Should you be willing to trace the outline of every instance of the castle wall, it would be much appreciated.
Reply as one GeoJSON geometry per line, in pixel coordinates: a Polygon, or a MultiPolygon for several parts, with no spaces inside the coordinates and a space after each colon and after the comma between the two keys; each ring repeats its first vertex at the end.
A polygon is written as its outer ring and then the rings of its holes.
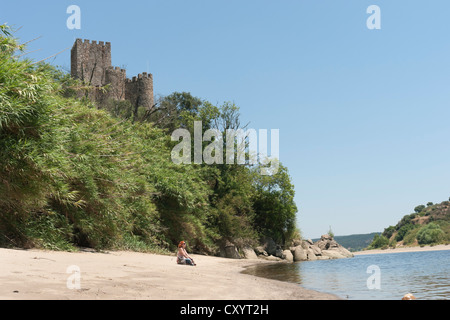
{"type": "Polygon", "coordinates": [[[125,87],[126,77],[126,70],[118,67],[110,67],[105,70],[105,83],[110,85],[109,89],[107,92],[108,97],[117,100],[125,100],[125,95],[126,91],[125,87]]]}
{"type": "Polygon", "coordinates": [[[137,113],[137,108],[141,106],[147,109],[152,108],[154,103],[153,90],[153,79],[152,75],[145,72],[130,80],[126,78],[126,70],[111,66],[111,42],[100,42],[77,39],[75,42],[71,51],[71,73],[72,77],[78,79],[95,88],[91,90],[83,92],[79,91],[79,97],[86,96],[93,101],[101,103],[111,98],[117,100],[129,100],[134,109],[134,113],[137,113]],[[105,92],[99,89],[109,84],[109,89],[105,92]]]}
{"type": "Polygon", "coordinates": [[[105,70],[111,66],[111,46],[110,42],[101,42],[92,41],[92,43],[88,40],[77,39],[75,42],[71,52],[72,59],[71,64],[71,73],[73,77],[81,80],[93,86],[101,86],[105,84],[105,70]]]}

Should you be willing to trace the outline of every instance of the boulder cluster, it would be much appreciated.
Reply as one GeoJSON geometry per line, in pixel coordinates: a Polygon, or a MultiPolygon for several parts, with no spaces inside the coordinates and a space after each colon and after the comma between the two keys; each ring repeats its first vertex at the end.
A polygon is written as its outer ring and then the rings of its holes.
{"type": "Polygon", "coordinates": [[[319,241],[314,242],[310,239],[306,240],[294,240],[289,248],[290,249],[284,249],[269,238],[264,239],[261,245],[254,248],[250,247],[244,247],[240,250],[231,243],[228,242],[221,251],[223,257],[238,259],[242,258],[251,259],[256,259],[260,258],[268,260],[279,261],[284,260],[288,262],[308,261],[330,259],[348,258],[354,256],[351,252],[339,244],[329,235],[322,235],[319,241]]]}

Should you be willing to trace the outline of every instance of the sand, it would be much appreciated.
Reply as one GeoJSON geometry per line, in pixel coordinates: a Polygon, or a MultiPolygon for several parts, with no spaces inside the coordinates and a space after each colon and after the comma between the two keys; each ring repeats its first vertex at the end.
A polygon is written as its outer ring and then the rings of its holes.
{"type": "Polygon", "coordinates": [[[399,247],[394,249],[390,248],[386,249],[378,249],[353,252],[354,255],[380,254],[392,253],[413,252],[434,251],[446,250],[450,250],[450,245],[437,245],[435,246],[426,246],[422,247],[418,246],[410,247],[399,247]]]}
{"type": "Polygon", "coordinates": [[[170,256],[131,252],[109,252],[105,253],[89,252],[57,252],[49,251],[0,249],[0,300],[29,300],[61,300],[65,299],[78,300],[242,300],[323,300],[338,299],[335,295],[308,290],[296,284],[257,277],[240,273],[245,267],[259,263],[275,263],[262,260],[238,260],[196,255],[191,255],[197,263],[197,267],[177,265],[175,256],[170,256]]]}

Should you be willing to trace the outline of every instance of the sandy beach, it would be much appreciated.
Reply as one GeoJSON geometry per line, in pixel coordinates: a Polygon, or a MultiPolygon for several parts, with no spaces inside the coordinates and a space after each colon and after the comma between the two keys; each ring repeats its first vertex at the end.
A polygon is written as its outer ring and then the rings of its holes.
{"type": "Polygon", "coordinates": [[[175,256],[170,256],[131,252],[109,252],[105,253],[89,252],[57,252],[49,251],[0,249],[0,300],[32,300],[36,299],[53,300],[71,299],[76,300],[135,300],[294,300],[322,300],[339,299],[333,295],[305,289],[296,284],[267,279],[240,273],[245,267],[259,263],[274,263],[261,260],[239,260],[193,255],[197,267],[177,265],[175,256]]]}
{"type": "Polygon", "coordinates": [[[450,245],[437,245],[435,246],[426,246],[422,247],[418,246],[410,247],[399,247],[394,249],[390,248],[386,249],[378,249],[353,252],[354,255],[378,254],[394,253],[411,252],[435,251],[444,250],[450,250],[450,245]]]}

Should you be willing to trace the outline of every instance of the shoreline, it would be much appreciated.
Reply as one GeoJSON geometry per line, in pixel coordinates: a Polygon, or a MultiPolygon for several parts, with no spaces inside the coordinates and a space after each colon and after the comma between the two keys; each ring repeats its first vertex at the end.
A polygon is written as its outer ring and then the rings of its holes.
{"type": "Polygon", "coordinates": [[[253,265],[273,263],[262,259],[242,259],[238,260],[191,254],[198,266],[176,265],[176,255],[162,255],[124,251],[114,251],[102,253],[81,251],[77,252],[46,251],[40,250],[6,249],[0,248],[0,300],[150,300],[341,300],[341,298],[332,294],[306,289],[297,284],[254,276],[242,273],[245,268],[253,265]],[[74,272],[78,267],[79,273],[74,272]]]}
{"type": "Polygon", "coordinates": [[[376,249],[353,252],[352,252],[355,256],[358,255],[379,254],[395,253],[414,252],[436,251],[446,250],[450,250],[450,245],[449,245],[439,244],[441,245],[430,246],[426,246],[422,247],[418,246],[410,247],[399,247],[394,249],[390,248],[386,249],[376,249]]]}

